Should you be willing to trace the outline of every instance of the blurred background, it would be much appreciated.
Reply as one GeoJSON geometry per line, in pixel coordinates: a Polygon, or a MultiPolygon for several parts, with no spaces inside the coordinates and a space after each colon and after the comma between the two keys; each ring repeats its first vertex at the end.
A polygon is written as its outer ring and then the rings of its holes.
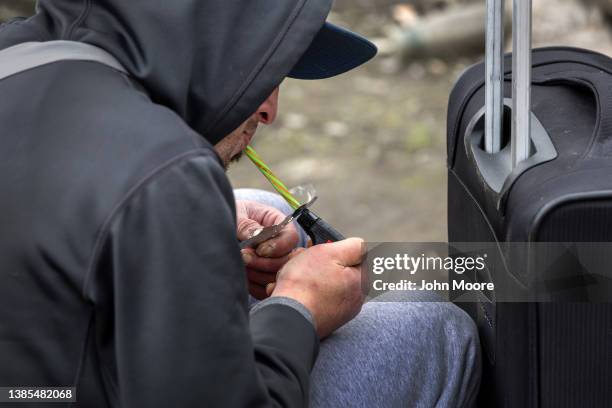
{"type": "MultiPolygon", "coordinates": [[[[290,187],[311,182],[315,186],[319,197],[314,209],[347,236],[360,236],[369,241],[398,241],[421,242],[446,240],[446,170],[445,165],[446,109],[451,88],[463,70],[483,58],[485,0],[336,0],[330,20],[367,36],[379,45],[380,55],[365,66],[343,76],[319,81],[286,80],[281,87],[279,116],[275,124],[260,128],[253,145],[277,175],[290,187]]],[[[582,47],[612,55],[612,0],[534,0],[534,46],[567,45],[582,47]]],[[[229,175],[235,187],[271,188],[247,158],[231,167],[229,175]]],[[[34,2],[27,0],[0,0],[0,20],[33,13],[34,2]]]]}

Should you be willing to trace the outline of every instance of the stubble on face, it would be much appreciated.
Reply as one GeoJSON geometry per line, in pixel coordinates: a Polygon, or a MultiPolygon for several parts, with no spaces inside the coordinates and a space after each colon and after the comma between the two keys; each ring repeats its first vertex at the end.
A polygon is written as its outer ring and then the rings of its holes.
{"type": "Polygon", "coordinates": [[[228,169],[231,163],[239,161],[242,156],[244,151],[256,133],[259,121],[256,116],[252,116],[214,146],[217,153],[219,155],[226,170],[228,169]]]}

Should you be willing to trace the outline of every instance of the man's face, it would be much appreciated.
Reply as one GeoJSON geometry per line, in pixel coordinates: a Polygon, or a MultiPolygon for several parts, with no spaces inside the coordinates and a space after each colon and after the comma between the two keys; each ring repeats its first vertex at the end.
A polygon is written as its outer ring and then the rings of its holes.
{"type": "Polygon", "coordinates": [[[259,123],[268,124],[272,124],[277,116],[279,88],[277,87],[267,99],[260,106],[255,113],[235,130],[218,142],[214,147],[221,159],[226,170],[232,162],[239,160],[243,152],[250,143],[256,132],[259,123]]]}

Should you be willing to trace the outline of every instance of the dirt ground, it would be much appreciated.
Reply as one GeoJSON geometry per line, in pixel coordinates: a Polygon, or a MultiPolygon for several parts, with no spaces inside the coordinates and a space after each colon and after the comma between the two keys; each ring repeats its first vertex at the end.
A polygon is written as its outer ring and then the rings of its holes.
{"type": "MultiPolygon", "coordinates": [[[[319,199],[314,209],[347,236],[360,236],[369,241],[404,241],[417,242],[446,240],[446,179],[445,156],[446,110],[449,92],[461,72],[469,65],[481,59],[482,55],[468,55],[456,60],[432,59],[413,61],[400,67],[394,60],[385,57],[376,59],[366,66],[339,77],[320,81],[286,80],[281,88],[280,115],[275,125],[260,128],[253,145],[280,178],[290,187],[310,182],[316,187],[319,199]]],[[[571,45],[589,48],[612,55],[612,30],[598,9],[586,7],[578,0],[534,0],[534,46],[571,45]]],[[[370,1],[338,1],[331,16],[333,20],[369,36],[378,37],[394,24],[390,5],[398,3],[386,0],[370,1]]],[[[248,160],[244,159],[230,170],[230,177],[236,187],[271,188],[248,160]]],[[[435,3],[437,8],[443,8],[445,1],[435,3]]]]}

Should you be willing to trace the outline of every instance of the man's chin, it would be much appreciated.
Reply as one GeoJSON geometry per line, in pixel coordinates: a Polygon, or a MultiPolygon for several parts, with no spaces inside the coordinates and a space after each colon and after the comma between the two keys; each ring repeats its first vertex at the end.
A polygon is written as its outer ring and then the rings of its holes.
{"type": "Polygon", "coordinates": [[[243,152],[241,152],[233,156],[228,160],[223,160],[223,164],[226,171],[229,170],[230,166],[234,163],[238,162],[242,157],[243,156],[243,152]]]}
{"type": "Polygon", "coordinates": [[[243,151],[242,151],[232,157],[230,161],[232,163],[239,162],[243,155],[243,151]]]}

